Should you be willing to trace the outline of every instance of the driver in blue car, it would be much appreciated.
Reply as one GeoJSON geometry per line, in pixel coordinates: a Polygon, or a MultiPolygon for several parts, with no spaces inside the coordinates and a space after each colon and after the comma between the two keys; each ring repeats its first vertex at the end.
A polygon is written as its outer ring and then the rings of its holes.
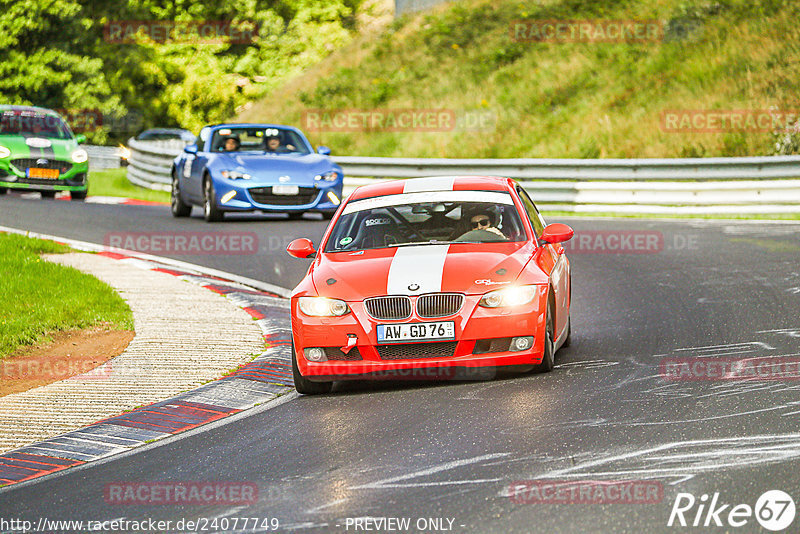
{"type": "Polygon", "coordinates": [[[230,136],[226,138],[223,147],[226,152],[238,151],[241,145],[240,140],[235,136],[230,136]]]}

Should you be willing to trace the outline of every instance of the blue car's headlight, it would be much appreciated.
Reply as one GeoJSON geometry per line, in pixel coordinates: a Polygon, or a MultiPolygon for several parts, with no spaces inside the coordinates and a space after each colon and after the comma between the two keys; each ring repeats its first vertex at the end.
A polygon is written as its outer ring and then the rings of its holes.
{"type": "Polygon", "coordinates": [[[331,182],[335,181],[339,178],[339,174],[336,170],[332,170],[325,173],[315,176],[315,181],[326,181],[331,182]]]}
{"type": "Polygon", "coordinates": [[[233,180],[242,179],[247,180],[251,179],[251,174],[244,173],[237,171],[229,171],[225,170],[221,172],[221,173],[224,178],[233,180]]]}

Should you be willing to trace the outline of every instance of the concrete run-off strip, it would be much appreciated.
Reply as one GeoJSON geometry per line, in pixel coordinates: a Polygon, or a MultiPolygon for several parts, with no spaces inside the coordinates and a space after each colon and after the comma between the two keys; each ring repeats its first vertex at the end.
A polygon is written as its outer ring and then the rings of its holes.
{"type": "MultiPolygon", "coordinates": [[[[289,290],[251,279],[179,261],[63,238],[0,226],[0,232],[12,232],[56,241],[110,260],[102,267],[122,276],[118,289],[127,297],[138,299],[157,310],[146,321],[152,339],[147,343],[139,343],[142,329],[134,311],[137,334],[131,346],[147,356],[157,355],[158,362],[149,357],[123,367],[121,356],[100,369],[71,380],[76,383],[74,391],[82,394],[78,387],[94,391],[95,398],[64,400],[60,392],[44,400],[42,409],[52,410],[51,404],[60,406],[56,415],[68,411],[67,426],[57,428],[39,412],[17,404],[12,421],[19,430],[8,432],[0,425],[3,436],[20,435],[28,428],[46,427],[50,436],[69,428],[81,427],[7,452],[0,452],[0,487],[11,486],[6,491],[37,478],[135,449],[149,443],[223,419],[259,405],[268,410],[294,398],[291,365],[291,331],[289,323],[289,290]],[[174,391],[194,386],[204,380],[196,374],[185,376],[195,366],[213,366],[207,361],[209,353],[245,363],[232,372],[193,389],[174,395],[174,391]],[[132,384],[145,395],[131,403],[141,406],[120,413],[118,404],[109,418],[110,405],[104,407],[103,415],[86,415],[85,420],[104,419],[82,427],[76,418],[84,414],[82,406],[109,405],[118,401],[121,390],[132,384]],[[163,300],[171,296],[183,301],[184,308],[165,311],[163,300]],[[141,368],[144,375],[161,377],[147,388],[138,379],[141,368]],[[149,278],[147,271],[160,275],[161,291],[149,278]],[[118,368],[128,369],[128,376],[116,375],[118,368]],[[254,358],[248,357],[254,347],[261,353],[254,358]],[[253,324],[260,335],[257,342],[253,339],[253,324]],[[253,348],[234,347],[236,340],[253,348]],[[205,304],[218,306],[212,314],[205,304]],[[167,350],[170,354],[170,363],[163,362],[167,350]],[[122,267],[135,270],[122,274],[122,267]],[[185,386],[176,385],[178,380],[185,381],[185,386]],[[150,404],[152,398],[165,399],[150,404]],[[96,381],[104,378],[111,380],[104,383],[96,381]],[[210,317],[214,326],[207,326],[210,317]],[[228,314],[237,316],[229,321],[228,314]]],[[[221,364],[210,376],[231,369],[236,364],[221,364]]],[[[29,443],[35,439],[28,433],[25,441],[29,443]]]]}
{"type": "MultiPolygon", "coordinates": [[[[123,354],[101,368],[58,385],[66,389],[57,391],[55,383],[40,389],[50,388],[47,398],[38,398],[36,407],[18,402],[21,394],[0,399],[0,436],[29,444],[0,454],[0,488],[24,482],[141,447],[149,443],[231,416],[261,404],[266,410],[294,397],[291,370],[291,341],[287,289],[187,263],[84,242],[0,227],[0,231],[25,234],[64,243],[78,250],[97,252],[96,269],[89,269],[101,279],[107,271],[115,281],[111,283],[132,303],[137,334],[128,349],[140,359],[126,362],[123,354]],[[137,314],[133,301],[150,308],[144,322],[137,314]],[[121,391],[140,396],[121,403],[121,391]],[[165,309],[164,299],[175,299],[176,308],[165,309]],[[37,442],[44,427],[49,437],[37,442]],[[218,377],[242,363],[236,370],[218,377]],[[93,397],[81,397],[92,391],[93,397]]],[[[72,262],[71,256],[58,256],[59,261],[72,262]]],[[[76,256],[81,261],[92,261],[83,256],[76,256]]]]}
{"type": "Polygon", "coordinates": [[[96,277],[113,287],[130,306],[134,317],[135,336],[123,353],[89,373],[0,398],[0,451],[5,451],[66,432],[136,407],[165,399],[219,377],[263,352],[264,340],[261,330],[249,314],[220,295],[166,273],[141,269],[98,254],[72,253],[46,256],[47,260],[72,267],[96,277]]]}

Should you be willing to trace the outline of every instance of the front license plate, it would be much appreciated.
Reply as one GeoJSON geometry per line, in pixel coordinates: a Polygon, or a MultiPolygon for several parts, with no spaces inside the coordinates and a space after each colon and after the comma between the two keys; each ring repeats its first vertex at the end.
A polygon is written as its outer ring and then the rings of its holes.
{"type": "Polygon", "coordinates": [[[299,187],[296,185],[276,185],[272,187],[272,193],[276,195],[287,195],[285,196],[298,195],[299,193],[299,187]]]}
{"type": "Polygon", "coordinates": [[[455,340],[455,329],[453,320],[446,322],[416,323],[381,325],[377,325],[377,337],[378,343],[400,343],[414,341],[439,340],[455,340]]]}
{"type": "Polygon", "coordinates": [[[27,168],[27,178],[59,179],[59,169],[32,168],[27,168]]]}

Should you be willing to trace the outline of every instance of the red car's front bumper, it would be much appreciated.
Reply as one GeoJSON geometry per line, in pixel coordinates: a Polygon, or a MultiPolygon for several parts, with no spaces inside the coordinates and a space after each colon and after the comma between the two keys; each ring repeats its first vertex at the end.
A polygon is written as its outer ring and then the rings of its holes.
{"type": "Polygon", "coordinates": [[[467,295],[459,313],[453,316],[434,319],[423,319],[415,316],[403,321],[379,321],[369,316],[362,302],[348,302],[351,312],[341,317],[309,317],[299,311],[297,298],[292,299],[291,306],[294,347],[299,371],[306,378],[313,381],[322,381],[369,378],[452,379],[484,378],[497,367],[514,366],[531,366],[542,362],[547,303],[547,289],[543,285],[536,298],[528,304],[515,308],[486,308],[478,306],[481,295],[467,295]],[[420,322],[454,321],[456,340],[391,344],[377,344],[377,324],[419,323],[420,322]],[[521,351],[511,351],[505,341],[520,336],[534,336],[531,348],[521,351]],[[311,362],[304,357],[304,349],[313,347],[324,348],[329,361],[311,362]],[[340,349],[348,344],[349,337],[356,336],[356,346],[346,354],[340,349]]]}

